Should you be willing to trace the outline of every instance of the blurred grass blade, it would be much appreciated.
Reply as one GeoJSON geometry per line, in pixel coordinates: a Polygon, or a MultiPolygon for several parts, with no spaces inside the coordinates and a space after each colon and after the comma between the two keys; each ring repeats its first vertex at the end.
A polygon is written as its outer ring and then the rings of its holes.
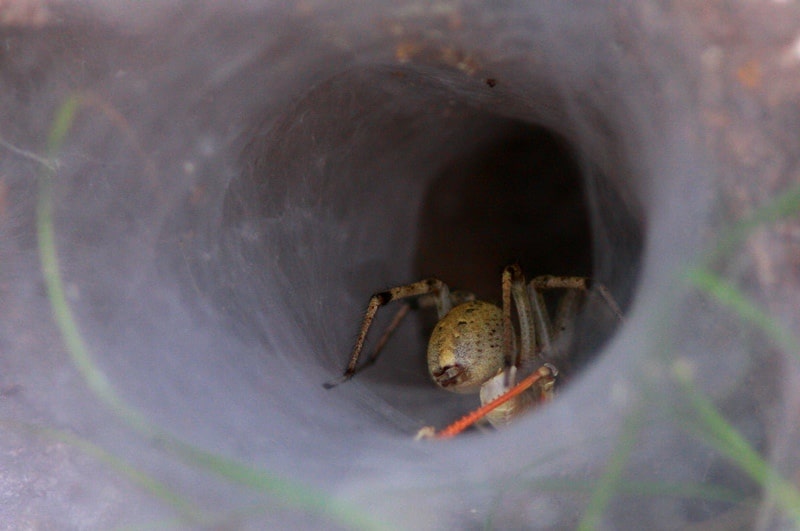
{"type": "MultiPolygon", "coordinates": [[[[778,348],[800,361],[800,342],[793,333],[782,326],[771,316],[743,293],[739,288],[716,273],[712,269],[719,261],[728,256],[756,230],[797,213],[800,209],[800,185],[796,185],[784,193],[758,208],[723,234],[718,244],[695,266],[686,271],[686,279],[699,290],[729,310],[741,320],[759,329],[778,348]]],[[[785,478],[763,457],[751,446],[742,434],[726,421],[711,401],[695,389],[689,372],[678,370],[675,374],[692,409],[689,415],[677,415],[684,427],[739,467],[767,492],[766,498],[773,497],[782,511],[795,521],[796,528],[800,529],[800,492],[796,486],[785,478]]]]}
{"type": "MultiPolygon", "coordinates": [[[[746,500],[744,495],[722,486],[703,483],[674,483],[657,481],[633,480],[618,481],[614,486],[614,493],[619,496],[627,496],[640,498],[647,497],[662,497],[694,499],[732,503],[738,503],[746,500]]],[[[607,481],[605,477],[595,480],[546,477],[529,483],[528,488],[541,492],[584,492],[592,494],[598,490],[601,481],[607,481]]]]}
{"type": "Polygon", "coordinates": [[[682,371],[676,371],[677,380],[681,383],[684,396],[688,401],[692,411],[685,415],[679,412],[676,416],[687,430],[729,459],[765,489],[771,493],[781,509],[795,521],[796,528],[800,530],[800,492],[797,487],[787,480],[753,448],[751,444],[722,416],[711,401],[695,390],[690,378],[682,371]]]}
{"type": "Polygon", "coordinates": [[[718,242],[699,263],[705,266],[710,266],[730,255],[736,247],[746,240],[755,230],[800,212],[800,184],[795,186],[771,200],[764,205],[757,208],[743,219],[740,220],[722,234],[718,242]]]}
{"type": "Polygon", "coordinates": [[[687,279],[698,288],[709,295],[722,305],[731,310],[742,320],[754,325],[760,329],[779,347],[791,353],[800,361],[800,343],[795,336],[776,323],[774,319],[758,307],[750,300],[735,286],[704,267],[694,267],[687,271],[687,279]]]}
{"type": "Polygon", "coordinates": [[[625,466],[632,451],[642,426],[643,414],[638,407],[625,417],[620,432],[619,438],[608,462],[604,473],[597,481],[583,517],[578,527],[579,531],[590,531],[599,527],[604,511],[620,487],[625,466]]]}
{"type": "Polygon", "coordinates": [[[121,458],[86,440],[66,431],[49,428],[33,428],[42,434],[55,440],[59,440],[105,464],[148,492],[177,510],[184,518],[197,523],[210,520],[200,507],[177,494],[174,490],[141,471],[121,458]]]}
{"type": "MultiPolygon", "coordinates": [[[[48,297],[56,324],[62,336],[71,359],[92,392],[130,426],[144,436],[162,441],[164,447],[188,464],[211,472],[218,476],[270,495],[284,505],[330,517],[351,528],[374,529],[382,527],[361,512],[338,502],[328,495],[232,460],[211,454],[178,440],[152,424],[148,419],[125,403],[119,396],[105,375],[95,362],[83,338],[69,304],[61,275],[55,236],[53,209],[53,183],[58,165],[55,161],[72,126],[81,103],[80,98],[74,94],[58,110],[48,137],[48,158],[51,164],[44,164],[39,177],[39,195],[37,205],[37,231],[40,259],[48,297]]],[[[77,438],[71,438],[70,441],[115,467],[162,498],[184,507],[181,497],[128,466],[124,466],[121,461],[101,452],[99,448],[77,438]]]]}
{"type": "Polygon", "coordinates": [[[117,395],[102,371],[97,368],[84,341],[69,305],[60,271],[55,235],[53,212],[53,181],[58,164],[54,162],[77,114],[79,100],[77,96],[71,96],[58,110],[48,138],[48,158],[52,163],[45,166],[39,175],[39,195],[37,205],[37,231],[40,259],[48,297],[56,324],[75,365],[94,394],[121,416],[125,417],[128,422],[136,425],[141,429],[145,429],[146,422],[138,413],[127,407],[117,395]]]}
{"type": "Polygon", "coordinates": [[[347,524],[350,529],[381,529],[386,527],[366,516],[363,512],[352,509],[350,505],[341,503],[323,493],[314,491],[305,486],[301,486],[294,482],[282,479],[249,466],[199,449],[171,438],[163,443],[173,446],[172,450],[175,454],[182,455],[185,460],[238,484],[269,494],[286,506],[305,510],[324,516],[328,516],[337,521],[347,524]]]}

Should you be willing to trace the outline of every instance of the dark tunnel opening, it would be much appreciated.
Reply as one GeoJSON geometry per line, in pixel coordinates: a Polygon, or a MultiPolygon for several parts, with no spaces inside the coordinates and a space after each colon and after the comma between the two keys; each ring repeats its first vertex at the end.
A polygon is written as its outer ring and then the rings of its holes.
{"type": "Polygon", "coordinates": [[[446,163],[428,187],[419,222],[415,269],[421,277],[438,276],[447,279],[452,285],[473,291],[478,297],[496,301],[500,299],[499,271],[508,263],[519,262],[528,277],[547,274],[592,276],[592,250],[589,211],[581,178],[580,163],[564,141],[546,129],[527,124],[510,122],[506,131],[463,157],[446,163]]]}
{"type": "MultiPolygon", "coordinates": [[[[609,271],[616,270],[618,299],[626,304],[634,291],[644,228],[599,171],[579,145],[569,144],[563,132],[514,116],[515,101],[498,107],[484,94],[494,88],[454,78],[451,73],[393,67],[372,67],[343,72],[321,83],[272,124],[249,132],[241,160],[242,172],[227,188],[219,242],[222,274],[228,278],[212,297],[238,327],[247,322],[246,333],[259,337],[270,318],[270,285],[260,275],[274,267],[290,272],[286,280],[296,295],[281,312],[304,312],[313,301],[325,300],[322,319],[307,326],[338,327],[337,337],[354,337],[364,305],[372,292],[432,276],[496,304],[500,304],[500,273],[505,265],[519,262],[529,279],[537,275],[582,276],[609,283],[609,271]],[[593,270],[595,255],[592,223],[603,225],[591,201],[607,202],[599,207],[613,213],[626,244],[615,264],[614,249],[603,242],[606,270],[593,270]],[[311,239],[315,254],[332,257],[312,265],[304,274],[294,265],[296,242],[311,239]],[[323,275],[341,279],[343,298],[315,285],[323,275]],[[329,234],[310,236],[316,215],[327,221],[329,234]],[[608,192],[594,195],[584,170],[608,192]]],[[[377,364],[355,378],[375,391],[388,406],[406,418],[401,431],[412,422],[443,423],[475,406],[476,397],[441,396],[426,371],[425,346],[435,318],[430,312],[424,312],[396,333],[377,364]]],[[[563,361],[563,382],[573,378],[611,336],[617,323],[582,318],[574,355],[563,361]]],[[[336,373],[347,361],[351,345],[339,340],[333,350],[327,344],[310,348],[303,362],[336,373]]],[[[394,310],[381,311],[371,333],[370,349],[394,310]]],[[[559,293],[546,295],[549,311],[554,314],[559,293]]],[[[587,308],[597,314],[597,300],[591,296],[587,308]]],[[[332,405],[339,398],[331,391],[332,405]]]]}

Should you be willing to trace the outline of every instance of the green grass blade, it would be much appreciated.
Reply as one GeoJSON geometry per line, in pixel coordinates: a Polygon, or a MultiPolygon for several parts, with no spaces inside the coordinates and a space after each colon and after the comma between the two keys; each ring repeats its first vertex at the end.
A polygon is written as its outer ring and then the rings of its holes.
{"type": "Polygon", "coordinates": [[[638,409],[628,415],[624,420],[617,443],[607,464],[605,472],[596,483],[582,519],[578,527],[579,531],[589,531],[599,527],[604,511],[620,487],[625,466],[633,449],[642,425],[642,412],[638,409]]]}
{"type": "Polygon", "coordinates": [[[329,517],[344,524],[353,529],[386,529],[383,524],[366,516],[362,511],[356,510],[347,504],[343,504],[324,494],[303,486],[230,459],[204,451],[175,439],[171,439],[163,442],[177,455],[182,456],[184,460],[236,483],[270,495],[286,506],[304,510],[329,517]]]}
{"type": "Polygon", "coordinates": [[[171,489],[162,483],[138,469],[119,456],[111,453],[97,445],[68,431],[53,428],[37,426],[10,420],[2,420],[0,426],[7,428],[28,432],[36,436],[62,442],[104,464],[155,497],[177,510],[182,518],[198,523],[204,518],[202,509],[190,501],[177,494],[171,489]]]}
{"type": "MultiPolygon", "coordinates": [[[[69,305],[61,275],[54,229],[52,188],[57,164],[45,165],[39,176],[39,192],[36,216],[39,253],[47,293],[54,319],[74,363],[92,392],[119,415],[125,417],[129,423],[138,425],[141,430],[146,424],[145,420],[133,410],[127,407],[117,395],[105,376],[92,359],[69,305]]],[[[54,161],[75,118],[78,108],[79,100],[77,96],[72,96],[58,110],[54,123],[48,138],[48,160],[54,161]]]]}
{"type": "Polygon", "coordinates": [[[735,286],[703,267],[695,267],[688,270],[686,276],[691,283],[717,301],[723,306],[733,311],[740,319],[753,325],[760,329],[779,347],[792,354],[800,361],[800,343],[795,336],[776,323],[774,319],[758,307],[750,300],[735,286]]]}
{"type": "MultiPolygon", "coordinates": [[[[678,483],[655,481],[631,480],[627,479],[623,481],[618,481],[613,486],[612,494],[619,496],[625,496],[639,498],[650,497],[654,498],[661,497],[695,499],[731,503],[739,503],[745,500],[744,495],[723,486],[700,483],[678,483]]],[[[550,477],[535,480],[527,484],[530,489],[542,492],[563,492],[595,494],[599,489],[607,488],[608,477],[603,477],[597,480],[560,478],[550,477]]],[[[598,503],[597,507],[605,508],[598,503]]]]}
{"type": "MultiPolygon", "coordinates": [[[[267,494],[284,505],[329,517],[350,528],[359,529],[379,529],[384,527],[377,522],[370,519],[361,512],[335,500],[330,496],[272,474],[226,458],[205,452],[166,433],[128,405],[117,393],[103,372],[95,362],[84,340],[67,298],[58,258],[53,215],[53,183],[58,165],[54,163],[72,126],[81,102],[79,96],[71,96],[58,110],[48,137],[48,158],[51,164],[44,164],[39,177],[39,192],[36,221],[40,259],[48,297],[55,321],[72,361],[95,396],[131,427],[144,436],[160,440],[166,448],[187,464],[209,471],[222,478],[267,494]]],[[[136,475],[135,469],[123,465],[98,449],[76,438],[70,440],[123,472],[129,477],[146,486],[160,497],[177,503],[181,498],[154,483],[143,475],[136,475]]]]}
{"type": "MultiPolygon", "coordinates": [[[[800,341],[793,333],[780,325],[776,320],[749,298],[736,286],[712,271],[713,266],[729,255],[755,231],[800,212],[800,185],[795,185],[735,224],[722,235],[718,244],[699,261],[699,265],[689,268],[684,275],[689,283],[738,317],[742,321],[750,324],[760,331],[780,349],[800,361],[800,341]]],[[[746,440],[719,412],[711,401],[696,390],[691,379],[691,371],[676,370],[675,373],[691,406],[693,414],[688,418],[678,415],[686,429],[733,462],[774,497],[779,507],[795,521],[795,525],[800,529],[800,492],[796,485],[787,480],[763,457],[746,440]]]]}
{"type": "Polygon", "coordinates": [[[680,419],[685,429],[726,457],[773,495],[780,508],[795,521],[796,526],[800,530],[800,491],[755,450],[752,446],[719,412],[710,400],[695,390],[688,371],[676,370],[675,374],[682,387],[683,395],[688,401],[691,409],[689,414],[676,413],[676,417],[680,419]]]}
{"type": "Polygon", "coordinates": [[[800,185],[796,185],[756,209],[748,215],[734,224],[722,234],[715,246],[698,263],[707,266],[714,264],[728,256],[756,230],[800,212],[800,185]]]}

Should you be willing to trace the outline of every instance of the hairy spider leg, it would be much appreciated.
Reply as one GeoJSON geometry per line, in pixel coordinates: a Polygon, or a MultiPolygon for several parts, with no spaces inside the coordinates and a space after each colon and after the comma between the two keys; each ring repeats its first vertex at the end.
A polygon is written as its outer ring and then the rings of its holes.
{"type": "MultiPolygon", "coordinates": [[[[506,368],[513,366],[519,368],[522,363],[530,361],[536,354],[536,341],[537,331],[534,322],[534,310],[526,289],[525,278],[520,266],[516,263],[505,267],[502,275],[503,311],[505,349],[507,354],[506,368]],[[511,318],[511,305],[512,299],[517,311],[520,329],[520,347],[519,352],[514,352],[513,345],[513,328],[511,318]]],[[[511,386],[514,382],[507,382],[507,387],[511,386]]]]}
{"type": "Polygon", "coordinates": [[[424,280],[373,294],[365,312],[361,327],[354,346],[349,363],[342,376],[338,378],[323,384],[326,389],[332,388],[350,379],[360,370],[367,366],[374,364],[382,348],[388,340],[392,332],[399,326],[409,309],[409,305],[405,304],[397,313],[379,341],[374,352],[362,366],[357,365],[366,340],[367,335],[378,310],[392,301],[430,294],[434,296],[439,320],[450,311],[452,305],[448,285],[434,277],[424,280]]]}
{"type": "MultiPolygon", "coordinates": [[[[538,357],[537,345],[543,341],[549,346],[549,321],[544,321],[546,314],[542,317],[542,310],[537,304],[533,304],[521,267],[517,264],[512,264],[503,269],[502,278],[503,307],[502,305],[505,362],[502,370],[494,377],[483,383],[480,392],[481,404],[486,405],[515,386],[518,370],[524,366],[531,366],[538,357]],[[512,320],[512,306],[516,308],[519,330],[519,348],[515,347],[514,327],[512,320]]],[[[534,398],[527,395],[520,396],[516,393],[512,401],[504,400],[496,406],[487,410],[489,421],[496,426],[505,424],[514,416],[529,405],[534,398]]]]}
{"type": "Polygon", "coordinates": [[[575,318],[578,313],[582,300],[593,288],[612,312],[618,321],[624,322],[624,318],[618,305],[608,289],[602,284],[593,285],[588,277],[543,275],[536,277],[530,282],[528,289],[536,311],[537,335],[541,339],[538,352],[544,360],[554,359],[553,342],[558,338],[562,345],[570,345],[576,324],[575,318]],[[562,289],[567,292],[560,298],[553,321],[550,321],[545,305],[542,292],[555,289],[562,289]]]}
{"type": "MultiPolygon", "coordinates": [[[[520,296],[518,291],[514,292],[514,301],[517,306],[520,323],[521,343],[533,344],[533,351],[526,360],[522,349],[518,360],[521,362],[530,360],[534,355],[549,354],[554,340],[565,334],[571,335],[574,327],[573,322],[578,309],[580,296],[590,290],[590,280],[586,277],[564,277],[546,275],[535,277],[528,285],[528,296],[520,296]],[[562,288],[567,291],[559,303],[554,321],[551,322],[544,302],[542,291],[562,288]],[[532,333],[532,338],[526,339],[523,335],[526,325],[532,333]],[[533,313],[531,317],[523,316],[523,312],[533,313]]],[[[508,380],[504,386],[509,390],[484,404],[435,435],[437,437],[450,437],[462,431],[527,390],[540,380],[546,378],[541,385],[543,390],[552,390],[558,370],[547,362],[538,369],[515,385],[509,371],[506,372],[508,380]]],[[[518,265],[510,265],[503,272],[503,301],[504,323],[508,322],[509,338],[512,333],[510,309],[511,294],[518,285],[526,286],[524,276],[518,265]]],[[[601,284],[595,287],[620,322],[624,321],[620,308],[606,287],[601,284]]]]}
{"type": "Polygon", "coordinates": [[[537,291],[556,289],[575,290],[581,292],[588,292],[593,288],[598,292],[619,321],[624,321],[623,315],[619,306],[606,286],[602,284],[593,284],[588,277],[543,275],[538,276],[531,280],[529,287],[537,291]]]}
{"type": "MultiPolygon", "coordinates": [[[[416,308],[428,308],[433,306],[437,307],[438,318],[440,319],[453,307],[468,301],[475,300],[474,294],[463,291],[451,291],[449,294],[450,307],[440,302],[440,295],[436,294],[426,294],[420,295],[416,303],[416,308]]],[[[377,342],[370,356],[360,364],[357,370],[362,371],[375,363],[380,353],[393,333],[399,326],[412,308],[411,304],[403,302],[391,321],[377,342]]],[[[441,292],[441,296],[447,296],[445,292],[441,292]]]]}
{"type": "MultiPolygon", "coordinates": [[[[524,275],[519,265],[513,264],[504,268],[502,280],[504,332],[505,348],[510,354],[506,365],[519,367],[532,360],[539,354],[551,350],[553,341],[559,337],[563,331],[571,330],[570,326],[577,312],[581,295],[589,290],[589,280],[585,277],[560,277],[548,275],[536,277],[527,286],[524,275]],[[547,311],[542,291],[562,288],[568,292],[560,300],[553,322],[547,311]],[[517,311],[520,328],[520,348],[518,353],[513,352],[512,345],[513,326],[511,324],[511,305],[512,299],[517,311]]],[[[619,308],[604,286],[599,286],[599,291],[616,315],[621,318],[619,308]]]]}

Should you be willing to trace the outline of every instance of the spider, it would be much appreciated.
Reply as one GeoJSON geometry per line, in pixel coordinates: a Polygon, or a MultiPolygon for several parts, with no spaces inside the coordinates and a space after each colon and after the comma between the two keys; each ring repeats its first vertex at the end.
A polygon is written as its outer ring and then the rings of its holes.
{"type": "MultiPolygon", "coordinates": [[[[504,268],[502,275],[502,308],[494,304],[478,300],[469,292],[451,291],[445,283],[435,277],[376,293],[371,297],[347,367],[341,377],[323,385],[329,389],[352,378],[357,372],[375,363],[386,342],[412,308],[407,299],[416,297],[418,307],[435,306],[439,319],[433,330],[428,344],[427,359],[430,376],[439,387],[457,393],[479,393],[482,406],[438,433],[431,427],[422,428],[416,437],[451,437],[484,417],[496,428],[503,426],[533,404],[552,399],[558,371],[550,361],[555,359],[557,347],[569,343],[573,332],[574,322],[582,297],[591,288],[587,277],[549,275],[536,277],[528,284],[519,265],[513,264],[504,268]],[[359,366],[359,361],[368,333],[378,309],[397,299],[404,302],[378,341],[371,356],[359,366]],[[551,322],[544,300],[543,291],[556,289],[565,290],[551,322]],[[512,317],[512,301],[515,308],[519,331],[517,335],[512,317]],[[526,377],[517,382],[517,376],[528,373],[526,377]]],[[[622,320],[621,310],[607,289],[599,284],[597,290],[618,319],[622,320]]]]}

